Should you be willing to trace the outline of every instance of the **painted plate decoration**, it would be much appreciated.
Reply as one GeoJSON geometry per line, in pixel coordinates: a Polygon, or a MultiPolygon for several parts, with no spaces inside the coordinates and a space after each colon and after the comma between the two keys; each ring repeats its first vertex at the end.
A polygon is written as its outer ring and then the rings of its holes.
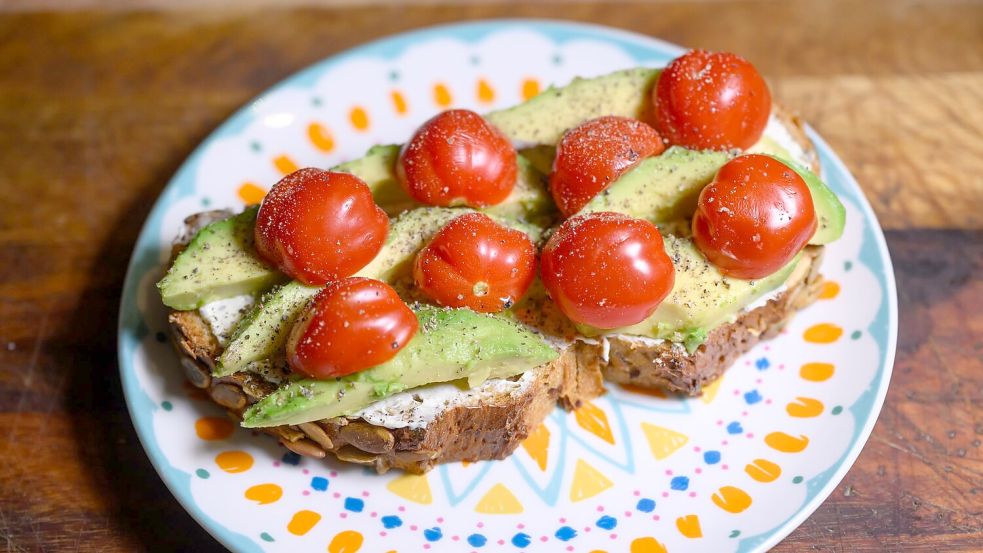
{"type": "Polygon", "coordinates": [[[300,166],[328,167],[363,154],[371,145],[405,141],[422,121],[450,106],[485,111],[518,103],[554,83],[640,65],[662,66],[683,50],[648,37],[600,27],[554,22],[517,20],[472,23],[433,28],[380,40],[322,61],[280,83],[231,117],[196,149],[160,196],[139,237],[127,275],[120,316],[119,353],[121,373],[130,413],[149,457],[176,498],[215,538],[234,551],[416,552],[421,551],[762,551],[776,544],[814,511],[850,468],[870,433],[886,393],[893,362],[897,329],[896,293],[892,267],[878,223],[856,182],[830,148],[813,132],[827,181],[847,207],[846,234],[827,249],[822,271],[829,280],[818,303],[798,314],[782,335],[745,355],[699,399],[685,399],[633,392],[611,385],[608,393],[572,414],[558,409],[507,460],[440,466],[422,477],[393,472],[381,476],[346,463],[298,458],[271,439],[237,427],[212,402],[185,384],[176,355],[167,339],[166,313],[155,287],[185,216],[204,210],[257,203],[272,184],[300,166]]]}

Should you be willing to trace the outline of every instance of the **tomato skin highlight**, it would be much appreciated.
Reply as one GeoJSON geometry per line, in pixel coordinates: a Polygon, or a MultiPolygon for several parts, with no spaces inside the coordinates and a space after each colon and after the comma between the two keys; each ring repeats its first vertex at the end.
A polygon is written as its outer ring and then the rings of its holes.
{"type": "Polygon", "coordinates": [[[661,75],[653,91],[656,128],[669,143],[693,149],[725,150],[734,148],[747,149],[759,140],[767,124],[771,110],[771,96],[767,84],[752,64],[739,56],[728,52],[710,52],[702,50],[692,50],[670,62],[661,75]]]}
{"type": "Polygon", "coordinates": [[[573,321],[604,329],[608,329],[635,324],[651,315],[671,290],[675,281],[675,268],[665,251],[663,239],[657,227],[648,221],[613,212],[600,212],[576,216],[564,222],[548,241],[541,252],[541,277],[545,287],[562,312],[573,321]]]}
{"type": "Polygon", "coordinates": [[[469,213],[456,218],[446,225],[417,256],[414,263],[414,279],[419,289],[439,305],[453,307],[467,307],[479,312],[499,312],[512,306],[524,295],[535,278],[536,264],[536,246],[525,233],[499,225],[487,216],[479,213],[469,213]]]}
{"type": "Polygon", "coordinates": [[[721,168],[712,182],[702,190],[692,224],[694,242],[704,255],[726,275],[744,279],[756,279],[770,275],[788,263],[808,242],[815,232],[818,224],[810,191],[804,180],[791,168],[770,156],[751,154],[735,158],[721,168]]]}
{"type": "Polygon", "coordinates": [[[352,277],[330,283],[313,298],[309,306],[294,325],[287,341],[287,357],[289,365],[295,372],[317,379],[340,377],[384,363],[394,357],[418,331],[418,320],[413,312],[390,286],[380,281],[358,277],[352,277]]]}
{"type": "Polygon", "coordinates": [[[354,274],[374,258],[384,243],[388,232],[389,220],[384,211],[375,204],[370,190],[365,183],[353,175],[306,167],[288,175],[273,187],[264,199],[258,212],[254,231],[256,247],[259,254],[289,276],[308,285],[319,285],[354,274]]]}
{"type": "Polygon", "coordinates": [[[666,148],[658,132],[644,122],[621,116],[606,116],[588,121],[566,132],[558,144],[552,172],[550,176],[550,192],[563,215],[569,217],[578,211],[600,192],[607,188],[612,182],[648,157],[660,154],[666,148]]]}
{"type": "Polygon", "coordinates": [[[517,176],[516,152],[507,138],[477,113],[469,110],[456,109],[440,113],[422,125],[401,151],[396,166],[397,178],[410,196],[421,203],[437,206],[465,205],[472,207],[483,207],[500,203],[508,197],[514,187],[517,176]]]}

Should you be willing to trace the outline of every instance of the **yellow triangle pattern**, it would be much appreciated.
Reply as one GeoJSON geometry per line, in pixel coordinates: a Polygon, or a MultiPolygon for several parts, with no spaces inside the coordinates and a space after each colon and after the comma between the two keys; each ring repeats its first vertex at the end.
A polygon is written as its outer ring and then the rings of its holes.
{"type": "Polygon", "coordinates": [[[482,498],[475,507],[476,512],[488,514],[514,514],[523,512],[523,506],[510,490],[500,483],[492,487],[482,498]]]}
{"type": "Polygon", "coordinates": [[[525,450],[536,462],[541,470],[545,471],[547,466],[550,437],[550,433],[545,424],[540,424],[540,426],[535,430],[522,442],[522,446],[525,450]]]}
{"type": "Polygon", "coordinates": [[[647,423],[641,425],[649,444],[653,455],[658,460],[662,460],[668,457],[688,442],[688,436],[663,427],[647,423]]]}
{"type": "Polygon", "coordinates": [[[705,404],[710,404],[715,398],[719,390],[723,377],[719,377],[710,384],[704,387],[702,394],[700,397],[701,401],[705,404]]]}
{"type": "Polygon", "coordinates": [[[615,443],[611,427],[605,412],[590,401],[588,401],[575,411],[575,415],[578,425],[607,442],[611,444],[615,443]]]}
{"type": "Polygon", "coordinates": [[[425,505],[432,503],[432,495],[428,480],[426,475],[419,475],[405,474],[394,479],[387,485],[387,489],[398,496],[409,501],[425,505]]]}
{"type": "Polygon", "coordinates": [[[599,471],[581,459],[577,462],[571,487],[570,498],[572,502],[576,502],[593,497],[613,486],[613,483],[599,471]]]}

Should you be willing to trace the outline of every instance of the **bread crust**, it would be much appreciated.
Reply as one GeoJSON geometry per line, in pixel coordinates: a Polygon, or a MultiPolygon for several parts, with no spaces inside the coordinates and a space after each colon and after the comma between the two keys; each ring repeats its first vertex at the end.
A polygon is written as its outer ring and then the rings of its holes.
{"type": "MultiPolygon", "coordinates": [[[[576,340],[563,349],[555,361],[535,368],[533,382],[516,393],[491,394],[481,398],[479,406],[457,406],[443,410],[426,427],[389,429],[355,417],[340,417],[303,424],[259,429],[278,438],[285,447],[299,454],[317,458],[332,455],[343,461],[369,466],[381,473],[394,468],[420,474],[441,463],[506,458],[538,427],[557,403],[571,410],[604,393],[604,380],[619,384],[697,395],[739,357],[760,341],[776,336],[796,311],[815,301],[823,285],[819,270],[823,246],[809,246],[804,252],[803,262],[786,284],[787,289],[761,307],[739,314],[735,321],[716,327],[692,354],[670,343],[640,342],[624,336],[608,336],[606,344],[576,340]]],[[[232,419],[240,420],[247,407],[274,391],[278,387],[258,374],[243,372],[215,379],[211,375],[222,348],[207,322],[195,311],[171,311],[169,317],[172,339],[180,357],[182,369],[191,384],[206,391],[213,401],[226,409],[232,419]]],[[[819,159],[799,117],[776,105],[773,113],[805,151],[814,172],[819,172],[819,159]]],[[[228,212],[217,211],[195,214],[186,219],[186,229],[175,246],[175,254],[197,230],[209,222],[228,216],[228,212]]]]}

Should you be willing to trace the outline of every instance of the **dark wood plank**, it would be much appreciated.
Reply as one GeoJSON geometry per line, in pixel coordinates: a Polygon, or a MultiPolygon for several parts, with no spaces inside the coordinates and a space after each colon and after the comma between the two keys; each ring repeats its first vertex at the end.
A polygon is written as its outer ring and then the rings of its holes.
{"type": "Polygon", "coordinates": [[[712,2],[603,4],[364,7],[247,11],[34,13],[0,15],[0,368],[0,542],[13,551],[155,551],[220,549],[173,500],[153,471],[132,431],[116,375],[115,321],[125,265],[140,225],[159,191],[195,145],[239,105],[288,74],[333,52],[392,32],[434,23],[493,16],[562,16],[625,27],[689,45],[732,49],[752,58],[773,81],[778,98],[811,120],[855,170],[886,228],[898,275],[903,322],[895,376],[883,415],[858,463],[822,508],[777,549],[783,551],[978,550],[983,536],[983,396],[983,285],[980,280],[983,135],[983,45],[982,4],[837,0],[825,3],[727,0],[712,2]]]}

